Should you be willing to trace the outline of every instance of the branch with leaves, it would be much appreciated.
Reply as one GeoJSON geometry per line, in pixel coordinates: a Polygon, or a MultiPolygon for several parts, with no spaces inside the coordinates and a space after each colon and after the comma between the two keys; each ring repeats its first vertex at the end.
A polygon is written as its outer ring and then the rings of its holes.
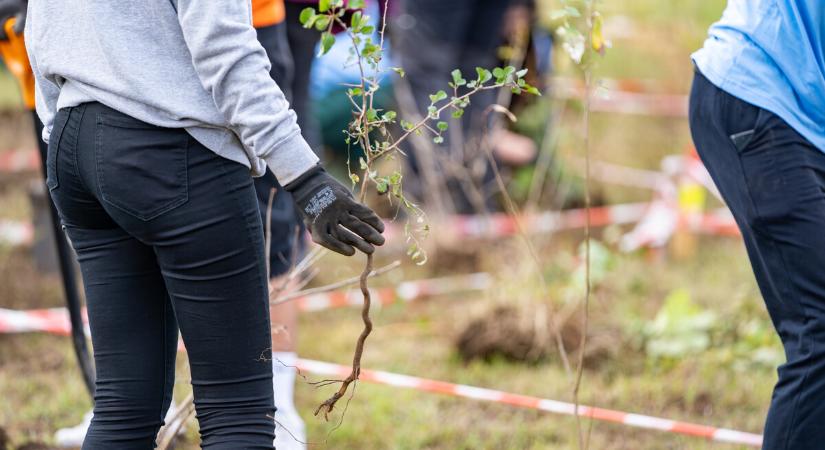
{"type": "MultiPolygon", "coordinates": [[[[350,168],[349,175],[354,187],[360,184],[359,195],[363,202],[370,187],[378,194],[404,207],[408,217],[405,227],[405,236],[408,244],[407,253],[417,264],[424,264],[428,258],[420,243],[429,232],[425,214],[421,208],[406,197],[403,190],[403,175],[398,169],[388,173],[381,173],[377,163],[403,154],[402,145],[411,135],[429,135],[435,144],[442,143],[450,124],[441,118],[448,110],[453,119],[462,117],[473,96],[481,91],[507,89],[516,94],[525,93],[539,95],[539,90],[525,81],[526,69],[519,70],[511,66],[491,69],[477,68],[474,78],[468,79],[457,69],[451,73],[452,81],[448,83],[451,94],[441,90],[431,95],[426,117],[414,123],[399,119],[396,111],[376,108],[375,96],[380,88],[380,81],[387,73],[381,66],[384,55],[386,17],[382,17],[381,28],[377,30],[369,16],[363,13],[364,0],[320,0],[318,8],[306,7],[299,16],[304,28],[313,28],[321,32],[320,55],[328,53],[336,42],[334,28],[344,29],[351,41],[348,64],[357,68],[360,75],[358,83],[348,84],[346,94],[353,110],[353,118],[344,132],[346,145],[360,148],[364,156],[360,159],[357,173],[350,168]]],[[[372,329],[369,309],[371,301],[366,277],[372,270],[372,256],[370,255],[360,281],[364,302],[362,313],[364,328],[357,342],[350,376],[340,382],[339,390],[319,406],[315,414],[323,413],[325,418],[332,412],[338,400],[345,395],[349,386],[358,380],[364,344],[372,329]]],[[[391,71],[403,78],[405,74],[402,68],[392,67],[391,71]]]]}

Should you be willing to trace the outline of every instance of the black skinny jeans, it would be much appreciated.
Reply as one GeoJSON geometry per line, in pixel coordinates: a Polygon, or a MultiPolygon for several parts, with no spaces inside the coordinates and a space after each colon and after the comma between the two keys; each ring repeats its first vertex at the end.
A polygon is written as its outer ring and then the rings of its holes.
{"type": "Polygon", "coordinates": [[[767,450],[809,450],[825,448],[825,290],[825,155],[778,116],[726,93],[697,72],[693,84],[690,101],[690,126],[697,150],[733,214],[742,233],[754,273],[771,318],[784,346],[787,362],[780,367],[765,427],[763,448],[767,450]]]}
{"type": "Polygon", "coordinates": [[[163,129],[142,122],[95,102],[58,111],[48,149],[47,184],[77,254],[83,275],[97,373],[94,417],[82,449],[151,449],[170,401],[174,382],[178,326],[187,347],[203,449],[272,449],[274,436],[272,374],[271,363],[262,358],[271,348],[263,232],[252,179],[246,167],[215,155],[181,129],[163,129]]]}

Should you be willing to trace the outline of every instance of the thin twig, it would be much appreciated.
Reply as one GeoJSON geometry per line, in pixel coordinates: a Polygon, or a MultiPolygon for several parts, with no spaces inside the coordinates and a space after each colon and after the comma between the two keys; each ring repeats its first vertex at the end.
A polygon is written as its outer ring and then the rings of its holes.
{"type": "Polygon", "coordinates": [[[178,405],[178,409],[174,415],[170,418],[169,423],[165,429],[161,437],[161,442],[156,449],[161,450],[168,450],[183,426],[191,417],[194,412],[194,399],[191,393],[178,405]]]}
{"type": "MultiPolygon", "coordinates": [[[[584,136],[584,153],[585,159],[584,188],[586,220],[585,227],[585,284],[584,307],[582,318],[582,328],[581,339],[579,347],[578,364],[575,383],[573,391],[574,411],[576,419],[579,449],[586,450],[589,445],[589,439],[585,439],[579,414],[580,402],[580,391],[583,375],[584,361],[589,323],[589,312],[591,292],[591,223],[590,210],[591,206],[590,187],[590,117],[591,95],[591,80],[592,75],[590,67],[584,67],[584,74],[585,85],[583,118],[584,136]]],[[[586,2],[587,8],[586,20],[587,24],[587,40],[586,45],[591,45],[592,35],[592,25],[593,11],[591,2],[586,2]]]]}
{"type": "MultiPolygon", "coordinates": [[[[279,305],[296,299],[302,297],[333,291],[355,284],[360,283],[361,275],[326,285],[290,293],[270,302],[271,306],[279,305]]],[[[368,278],[376,277],[400,267],[401,261],[397,260],[389,264],[373,271],[368,276],[368,278]]]]}
{"type": "MultiPolygon", "coordinates": [[[[486,156],[493,171],[494,177],[505,201],[506,208],[513,219],[519,236],[524,242],[533,261],[538,279],[542,288],[543,296],[547,299],[549,290],[544,279],[541,261],[535,248],[529,238],[520,219],[521,215],[517,206],[507,191],[507,189],[489,145],[483,145],[486,156]]],[[[567,375],[572,375],[572,370],[570,364],[568,355],[565,348],[559,328],[551,314],[550,319],[552,330],[558,351],[567,375]]],[[[499,105],[493,105],[487,109],[486,114],[492,111],[501,112],[502,109],[507,112],[506,116],[512,119],[512,113],[505,108],[499,105]]]]}

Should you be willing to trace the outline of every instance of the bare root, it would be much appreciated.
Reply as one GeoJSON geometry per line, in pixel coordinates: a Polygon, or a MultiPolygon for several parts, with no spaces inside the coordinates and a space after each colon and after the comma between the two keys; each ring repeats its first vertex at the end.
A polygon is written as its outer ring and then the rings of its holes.
{"type": "MultiPolygon", "coordinates": [[[[352,364],[352,370],[349,376],[345,379],[340,381],[341,385],[338,391],[325,401],[315,410],[314,415],[317,416],[322,412],[325,420],[329,421],[329,415],[335,407],[337,402],[345,395],[350,385],[358,380],[361,368],[361,360],[364,349],[365,341],[372,331],[373,325],[370,315],[371,299],[371,295],[367,283],[368,278],[373,270],[373,257],[370,253],[367,257],[365,268],[360,277],[360,287],[364,300],[361,315],[364,327],[357,341],[352,364]]],[[[327,385],[332,380],[327,380],[321,385],[327,385]]]]}

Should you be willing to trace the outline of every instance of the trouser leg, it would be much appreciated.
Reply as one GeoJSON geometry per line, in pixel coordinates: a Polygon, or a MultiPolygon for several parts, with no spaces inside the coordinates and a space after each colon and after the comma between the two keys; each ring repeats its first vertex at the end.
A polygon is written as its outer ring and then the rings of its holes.
{"type": "MultiPolygon", "coordinates": [[[[88,303],[94,327],[105,327],[112,343],[110,356],[96,347],[96,358],[125,358],[134,350],[139,361],[155,356],[142,342],[148,339],[141,335],[161,323],[159,310],[153,320],[147,307],[132,312],[132,322],[115,326],[108,322],[127,306],[132,295],[144,302],[158,298],[163,285],[164,308],[168,298],[187,347],[203,449],[271,449],[274,436],[271,366],[266,357],[270,344],[267,290],[262,227],[251,177],[247,167],[221,158],[198,143],[183,130],[156,128],[99,104],[89,104],[76,137],[63,132],[63,142],[77,142],[77,170],[82,183],[64,183],[71,175],[47,181],[60,186],[54,192],[86,189],[94,195],[76,201],[86,206],[82,220],[100,219],[94,231],[96,237],[105,228],[121,229],[129,237],[106,236],[120,245],[138,241],[144,250],[142,259],[123,248],[112,247],[111,253],[124,260],[109,263],[113,267],[140,263],[146,270],[135,269],[133,278],[154,276],[159,282],[137,281],[116,274],[87,282],[87,289],[104,288],[113,292],[104,299],[106,308],[93,310],[92,300],[88,303]],[[140,325],[144,318],[152,323],[140,325]],[[147,268],[154,261],[154,271],[147,268]]],[[[170,391],[147,385],[147,380],[159,383],[140,367],[135,373],[110,378],[117,392],[139,392],[146,397],[161,396],[170,391]]],[[[83,257],[101,248],[90,237],[88,249],[76,242],[82,265],[90,266],[83,257]]],[[[109,267],[98,267],[91,275],[106,274],[109,267]]],[[[67,216],[66,202],[57,202],[62,215],[67,216]]],[[[92,258],[104,266],[106,260],[99,255],[92,258]]],[[[126,411],[129,404],[122,403],[118,412],[126,411]]],[[[99,383],[109,378],[101,371],[99,383]]],[[[171,309],[163,309],[168,319],[171,309]]],[[[114,418],[114,410],[105,413],[114,418]]]]}
{"type": "Polygon", "coordinates": [[[97,373],[95,392],[94,418],[83,446],[85,450],[110,449],[142,449],[151,448],[171,398],[177,333],[164,282],[152,248],[132,237],[110,217],[84,179],[84,171],[78,163],[80,154],[94,158],[94,128],[83,130],[86,106],[59,111],[47,154],[47,185],[77,254],[83,277],[97,373]]]}
{"type": "Polygon", "coordinates": [[[779,379],[775,387],[765,428],[764,449],[818,449],[825,440],[825,429],[821,425],[825,419],[825,279],[820,271],[825,264],[825,172],[825,155],[774,114],[746,103],[718,89],[697,73],[691,96],[690,118],[693,137],[700,154],[735,217],[744,237],[755,275],[772,320],[783,343],[788,362],[778,369],[779,379]]]}

